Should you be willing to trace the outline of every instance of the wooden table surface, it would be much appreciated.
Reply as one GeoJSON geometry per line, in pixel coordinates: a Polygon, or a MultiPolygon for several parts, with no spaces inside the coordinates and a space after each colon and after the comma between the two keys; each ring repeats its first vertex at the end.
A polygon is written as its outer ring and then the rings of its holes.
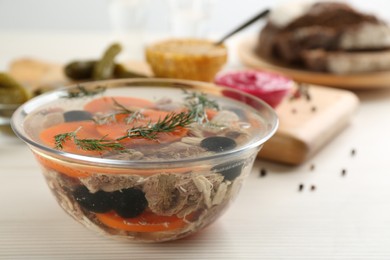
{"type": "MultiPolygon", "coordinates": [[[[294,167],[256,160],[253,170],[235,203],[216,223],[194,236],[178,241],[159,244],[135,244],[120,242],[96,235],[75,222],[60,209],[47,187],[39,168],[27,146],[14,136],[1,131],[0,138],[0,259],[390,259],[390,127],[390,89],[356,92],[361,103],[349,126],[304,164],[294,167]],[[261,177],[259,173],[261,168],[267,169],[267,174],[261,177]],[[298,191],[301,184],[303,189],[298,191]]],[[[11,60],[27,56],[59,62],[66,62],[75,58],[89,58],[98,56],[112,39],[110,35],[45,32],[20,32],[0,31],[0,70],[6,70],[11,60]]],[[[234,54],[236,40],[232,39],[229,43],[231,54],[228,66],[235,67],[240,66],[234,54]]]]}

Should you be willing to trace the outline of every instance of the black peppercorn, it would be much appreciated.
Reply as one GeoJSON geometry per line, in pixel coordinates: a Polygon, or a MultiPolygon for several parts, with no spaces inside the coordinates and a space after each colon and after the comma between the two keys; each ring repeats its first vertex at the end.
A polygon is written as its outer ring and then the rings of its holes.
{"type": "Polygon", "coordinates": [[[267,170],[265,168],[261,168],[259,174],[260,177],[265,177],[267,174],[267,170]]]}

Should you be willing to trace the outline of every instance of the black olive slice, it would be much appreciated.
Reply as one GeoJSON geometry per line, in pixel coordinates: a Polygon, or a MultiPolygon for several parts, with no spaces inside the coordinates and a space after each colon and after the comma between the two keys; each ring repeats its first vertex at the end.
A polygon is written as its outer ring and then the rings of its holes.
{"type": "Polygon", "coordinates": [[[230,162],[220,164],[213,167],[211,170],[214,172],[221,173],[219,174],[223,175],[225,180],[233,181],[235,179],[241,174],[242,169],[245,162],[244,160],[240,160],[236,161],[230,162]]]}
{"type": "Polygon", "coordinates": [[[216,152],[222,152],[227,151],[233,149],[237,146],[236,142],[232,139],[228,137],[220,136],[213,136],[205,138],[201,141],[200,146],[205,149],[209,151],[216,152]]]}
{"type": "Polygon", "coordinates": [[[125,189],[116,191],[112,194],[114,203],[113,208],[120,217],[127,218],[133,218],[139,215],[145,210],[148,205],[144,192],[141,190],[133,188],[128,188],[130,189],[125,189]]]}
{"type": "Polygon", "coordinates": [[[80,121],[91,120],[93,119],[92,114],[86,111],[80,110],[72,110],[64,113],[64,116],[65,122],[71,122],[80,121]]]}
{"type": "Polygon", "coordinates": [[[80,206],[90,211],[97,213],[104,213],[110,211],[112,208],[112,201],[110,193],[109,193],[102,191],[98,191],[95,193],[90,193],[88,189],[84,186],[80,186],[73,191],[73,196],[80,206]]]}

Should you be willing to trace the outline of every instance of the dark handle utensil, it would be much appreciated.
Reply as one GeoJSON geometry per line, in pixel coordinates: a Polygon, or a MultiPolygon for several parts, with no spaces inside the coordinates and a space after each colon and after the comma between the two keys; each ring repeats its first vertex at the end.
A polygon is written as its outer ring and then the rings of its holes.
{"type": "Polygon", "coordinates": [[[220,45],[221,44],[228,38],[245,28],[258,20],[259,20],[265,17],[269,14],[270,10],[268,9],[266,9],[249,20],[226,35],[214,44],[216,45],[220,45]]]}

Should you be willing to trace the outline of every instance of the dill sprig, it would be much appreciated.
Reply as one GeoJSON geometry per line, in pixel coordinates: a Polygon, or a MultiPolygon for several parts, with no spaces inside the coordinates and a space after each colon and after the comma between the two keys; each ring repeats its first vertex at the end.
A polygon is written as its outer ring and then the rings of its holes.
{"type": "Polygon", "coordinates": [[[63,143],[68,140],[73,139],[75,136],[76,131],[74,132],[70,132],[66,133],[58,134],[54,136],[55,142],[55,149],[62,150],[63,148],[63,143]]]}
{"type": "MultiPolygon", "coordinates": [[[[125,147],[121,144],[118,141],[128,138],[138,137],[156,140],[158,133],[174,131],[177,127],[186,127],[195,122],[200,124],[209,123],[206,111],[207,108],[212,109],[219,110],[219,107],[216,101],[208,99],[204,93],[189,92],[185,91],[186,97],[185,96],[186,103],[185,104],[188,109],[186,112],[175,113],[173,112],[160,119],[155,124],[150,121],[146,125],[129,128],[125,135],[114,140],[109,140],[105,139],[105,136],[99,139],[79,139],[76,135],[81,128],[80,126],[76,131],[55,135],[55,149],[63,149],[63,145],[65,141],[70,140],[74,142],[80,149],[91,151],[99,151],[112,149],[115,150],[126,151],[125,147]]],[[[101,123],[105,120],[116,120],[114,115],[123,114],[130,114],[126,121],[128,123],[143,117],[142,112],[138,110],[135,111],[125,107],[114,99],[113,100],[114,105],[117,110],[115,113],[101,117],[94,121],[101,123]]]]}
{"type": "Polygon", "coordinates": [[[125,119],[125,122],[128,124],[132,123],[134,121],[138,121],[136,120],[144,118],[144,116],[141,111],[135,111],[134,113],[129,116],[125,119]]]}
{"type": "Polygon", "coordinates": [[[105,92],[106,88],[107,87],[100,86],[96,86],[96,87],[92,89],[88,89],[85,87],[81,85],[79,85],[75,88],[69,89],[67,95],[63,97],[68,98],[79,98],[83,97],[94,96],[101,93],[105,92]]]}
{"type": "Polygon", "coordinates": [[[160,119],[155,123],[153,124],[149,122],[146,126],[134,127],[127,130],[127,134],[125,136],[115,139],[118,141],[122,140],[126,138],[140,137],[150,139],[156,139],[158,133],[163,132],[170,132],[174,131],[178,127],[185,127],[194,122],[193,118],[193,114],[189,112],[183,112],[179,113],[171,113],[166,116],[162,119],[160,119]]]}
{"type": "Polygon", "coordinates": [[[158,133],[163,132],[170,132],[174,131],[178,127],[185,127],[192,123],[193,123],[193,114],[186,112],[182,112],[180,113],[173,113],[169,114],[162,119],[159,119],[157,122],[153,124],[150,121],[146,126],[134,127],[128,130],[126,135],[118,138],[114,141],[105,139],[106,135],[100,139],[81,139],[77,138],[77,132],[82,128],[80,127],[73,132],[69,132],[55,135],[55,148],[60,150],[64,148],[63,147],[64,142],[69,140],[74,142],[80,149],[90,151],[115,150],[125,151],[126,150],[122,144],[118,143],[118,141],[128,138],[139,137],[150,139],[156,139],[158,133]]]}
{"type": "Polygon", "coordinates": [[[84,150],[93,151],[100,151],[108,149],[119,150],[125,149],[124,148],[121,143],[111,141],[111,140],[104,139],[105,137],[100,138],[102,139],[79,139],[75,138],[74,141],[76,145],[80,148],[84,150]]]}
{"type": "Polygon", "coordinates": [[[207,116],[206,109],[208,108],[212,109],[219,110],[219,106],[217,102],[213,100],[208,99],[207,95],[203,93],[191,92],[184,90],[184,92],[186,95],[185,99],[186,101],[186,106],[189,110],[189,113],[193,115],[194,119],[194,121],[200,124],[206,123],[209,121],[207,116]]]}
{"type": "Polygon", "coordinates": [[[136,120],[143,117],[142,113],[138,110],[132,110],[119,103],[116,99],[112,98],[112,99],[114,106],[115,111],[116,112],[105,115],[98,116],[95,118],[95,122],[100,125],[109,123],[110,122],[116,122],[116,115],[125,114],[129,114],[129,115],[125,120],[126,123],[129,124],[135,120],[136,120]]]}
{"type": "Polygon", "coordinates": [[[113,98],[114,99],[112,99],[116,109],[119,110],[114,114],[129,114],[129,115],[125,120],[126,123],[129,124],[135,120],[137,120],[141,118],[143,118],[143,114],[138,110],[132,110],[128,108],[121,104],[113,98]]]}
{"type": "Polygon", "coordinates": [[[81,128],[80,126],[78,129],[72,132],[70,132],[59,134],[54,136],[55,142],[55,148],[60,150],[63,149],[63,145],[66,141],[70,140],[74,142],[77,146],[79,148],[83,150],[90,151],[100,151],[110,149],[116,150],[120,150],[124,149],[123,145],[115,141],[105,139],[106,136],[103,137],[99,139],[81,139],[77,138],[77,133],[81,128]]]}
{"type": "Polygon", "coordinates": [[[120,114],[131,114],[135,112],[134,110],[131,110],[127,108],[123,105],[119,103],[116,99],[112,98],[113,104],[114,102],[114,108],[118,111],[115,113],[120,114]]]}

